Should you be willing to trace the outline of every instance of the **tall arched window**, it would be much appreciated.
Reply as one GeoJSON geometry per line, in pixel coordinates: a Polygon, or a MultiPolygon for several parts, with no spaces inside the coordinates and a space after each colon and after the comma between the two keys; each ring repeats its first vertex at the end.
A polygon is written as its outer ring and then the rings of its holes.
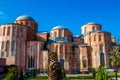
{"type": "Polygon", "coordinates": [[[6,53],[6,57],[8,57],[9,56],[9,52],[7,51],[6,53]]]}
{"type": "Polygon", "coordinates": [[[99,41],[101,41],[101,35],[99,35],[99,41]]]}
{"type": "Polygon", "coordinates": [[[1,51],[2,50],[4,49],[4,41],[2,41],[1,51]]]}
{"type": "Polygon", "coordinates": [[[105,62],[104,64],[104,53],[100,53],[100,66],[104,66],[105,62]]]}
{"type": "Polygon", "coordinates": [[[6,51],[9,51],[10,45],[10,41],[7,41],[6,44],[6,51]]]}
{"type": "Polygon", "coordinates": [[[4,27],[3,30],[3,35],[5,35],[6,27],[4,27]]]}
{"type": "Polygon", "coordinates": [[[12,49],[11,47],[12,51],[15,49],[15,41],[12,41],[12,47],[11,45],[12,49]]]}
{"type": "Polygon", "coordinates": [[[10,27],[8,27],[7,31],[7,35],[10,35],[10,27]]]}
{"type": "Polygon", "coordinates": [[[88,31],[87,28],[88,27],[85,27],[85,31],[84,32],[86,33],[88,31]]]}
{"type": "Polygon", "coordinates": [[[104,49],[102,45],[100,45],[100,52],[103,53],[104,49]]]}

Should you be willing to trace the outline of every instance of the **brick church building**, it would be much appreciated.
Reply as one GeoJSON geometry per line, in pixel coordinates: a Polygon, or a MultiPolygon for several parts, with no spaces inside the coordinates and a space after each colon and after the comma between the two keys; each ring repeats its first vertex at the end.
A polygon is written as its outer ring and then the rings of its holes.
{"type": "Polygon", "coordinates": [[[93,68],[97,68],[100,66],[104,65],[108,68],[110,68],[110,62],[109,58],[110,48],[112,48],[116,42],[114,37],[112,37],[110,32],[102,31],[102,26],[101,24],[93,23],[89,23],[82,26],[81,29],[82,30],[80,36],[73,36],[72,32],[68,29],[63,26],[57,26],[53,27],[49,33],[47,32],[42,32],[38,31],[38,25],[36,21],[31,17],[27,15],[21,15],[23,16],[19,16],[13,23],[8,23],[0,25],[0,58],[5,58],[6,60],[6,65],[15,65],[21,68],[25,71],[29,70],[38,70],[36,71],[48,70],[48,56],[49,52],[56,52],[58,57],[58,60],[63,62],[66,72],[71,73],[85,71],[89,71],[93,68]]]}

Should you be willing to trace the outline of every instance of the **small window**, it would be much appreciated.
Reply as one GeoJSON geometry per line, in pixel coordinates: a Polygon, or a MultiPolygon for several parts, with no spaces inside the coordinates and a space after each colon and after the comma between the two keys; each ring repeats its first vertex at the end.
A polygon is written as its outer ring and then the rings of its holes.
{"type": "Polygon", "coordinates": [[[19,23],[23,25],[23,22],[21,22],[19,23]]]}
{"type": "Polygon", "coordinates": [[[1,55],[2,59],[4,56],[4,52],[2,52],[1,55]]]}
{"type": "Polygon", "coordinates": [[[96,31],[96,27],[94,25],[93,27],[93,32],[95,32],[96,31]]]}

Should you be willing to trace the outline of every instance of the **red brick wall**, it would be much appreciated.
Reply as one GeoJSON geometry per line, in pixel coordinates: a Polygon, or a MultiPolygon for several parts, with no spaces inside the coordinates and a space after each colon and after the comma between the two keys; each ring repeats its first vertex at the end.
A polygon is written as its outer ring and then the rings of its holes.
{"type": "Polygon", "coordinates": [[[42,34],[37,34],[37,40],[42,41],[47,41],[48,37],[48,34],[46,33],[40,33],[42,34]]]}

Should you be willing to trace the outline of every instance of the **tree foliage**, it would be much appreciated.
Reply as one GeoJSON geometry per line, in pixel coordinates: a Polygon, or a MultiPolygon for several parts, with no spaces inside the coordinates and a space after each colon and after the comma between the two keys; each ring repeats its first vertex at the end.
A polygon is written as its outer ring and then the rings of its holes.
{"type": "Polygon", "coordinates": [[[103,66],[99,67],[98,72],[97,70],[95,80],[108,80],[108,74],[105,68],[106,67],[101,67],[103,66]]]}
{"type": "Polygon", "coordinates": [[[49,80],[62,80],[63,76],[62,78],[63,75],[62,74],[62,68],[59,62],[58,63],[57,54],[58,53],[52,52],[49,54],[49,76],[48,74],[49,80]]]}
{"type": "Polygon", "coordinates": [[[10,67],[9,66],[8,71],[6,75],[4,80],[15,80],[14,71],[17,69],[14,67],[10,67]]]}
{"type": "Polygon", "coordinates": [[[115,68],[115,74],[116,80],[117,80],[117,73],[118,67],[120,64],[120,47],[115,47],[111,53],[110,58],[112,66],[116,67],[115,68]]]}

